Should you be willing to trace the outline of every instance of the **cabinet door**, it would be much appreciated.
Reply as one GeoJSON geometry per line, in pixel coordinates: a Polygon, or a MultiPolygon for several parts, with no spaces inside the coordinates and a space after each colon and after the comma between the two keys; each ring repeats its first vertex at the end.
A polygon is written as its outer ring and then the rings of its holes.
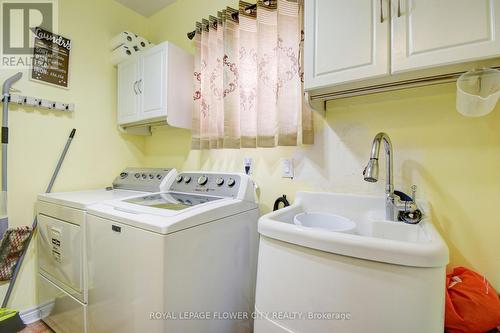
{"type": "Polygon", "coordinates": [[[389,5],[387,0],[305,0],[305,86],[306,90],[345,83],[358,80],[386,75],[389,71],[388,45],[389,41],[389,5]]]}
{"type": "Polygon", "coordinates": [[[125,124],[137,121],[139,110],[139,102],[137,86],[139,75],[139,68],[137,60],[131,60],[118,65],[118,85],[117,90],[118,94],[117,105],[117,112],[118,124],[125,124]]]}
{"type": "Polygon", "coordinates": [[[437,66],[477,60],[493,57],[500,55],[500,0],[392,0],[392,27],[393,31],[392,50],[392,72],[396,73],[412,70],[430,68],[437,66]]]}
{"type": "Polygon", "coordinates": [[[138,86],[141,100],[141,119],[149,119],[157,117],[166,116],[165,112],[164,103],[165,79],[165,75],[166,53],[164,48],[155,48],[148,51],[143,55],[141,62],[141,79],[138,86]]]}

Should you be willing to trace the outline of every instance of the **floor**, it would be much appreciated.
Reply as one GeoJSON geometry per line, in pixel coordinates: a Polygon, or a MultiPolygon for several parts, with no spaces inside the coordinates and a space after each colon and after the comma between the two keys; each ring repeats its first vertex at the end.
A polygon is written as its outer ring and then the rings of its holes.
{"type": "Polygon", "coordinates": [[[17,332],[20,333],[54,333],[52,330],[41,321],[40,321],[27,325],[27,327],[21,331],[17,332]]]}
{"type": "MultiPolygon", "coordinates": [[[[23,330],[18,332],[19,333],[55,333],[54,331],[50,329],[51,328],[46,325],[45,325],[43,321],[37,321],[36,323],[30,324],[23,330]]],[[[496,331],[494,330],[486,333],[492,333],[496,332],[500,333],[500,327],[498,327],[496,331]]]]}
{"type": "MultiPolygon", "coordinates": [[[[27,327],[21,331],[17,332],[20,333],[56,333],[53,331],[41,321],[39,321],[34,323],[27,325],[27,327]]],[[[493,330],[487,333],[489,333],[500,332],[500,327],[496,330],[498,331],[493,330]]]]}

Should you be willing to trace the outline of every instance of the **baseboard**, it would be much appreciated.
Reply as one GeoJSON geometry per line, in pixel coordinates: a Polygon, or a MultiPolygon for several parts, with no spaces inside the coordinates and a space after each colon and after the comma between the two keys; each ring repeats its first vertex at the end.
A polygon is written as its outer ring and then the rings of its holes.
{"type": "Polygon", "coordinates": [[[19,314],[21,318],[25,324],[30,324],[34,322],[38,321],[42,318],[41,317],[40,313],[41,309],[40,305],[32,308],[24,310],[19,312],[19,314]]]}
{"type": "Polygon", "coordinates": [[[38,321],[47,316],[52,312],[54,306],[54,302],[53,300],[42,304],[39,304],[38,306],[19,312],[19,314],[21,318],[25,324],[30,324],[34,322],[38,321]]]}

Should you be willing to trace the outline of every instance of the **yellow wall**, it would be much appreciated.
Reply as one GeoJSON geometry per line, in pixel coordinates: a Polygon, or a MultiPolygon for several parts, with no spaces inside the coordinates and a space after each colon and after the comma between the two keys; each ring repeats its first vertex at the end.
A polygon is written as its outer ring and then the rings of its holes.
{"type": "MultiPolygon", "coordinates": [[[[120,31],[129,30],[146,35],[145,18],[110,0],[59,0],[59,33],[72,39],[73,45],[70,62],[71,70],[70,89],[66,90],[28,81],[28,72],[24,70],[24,78],[14,86],[22,94],[75,103],[76,111],[72,114],[22,107],[11,107],[9,122],[10,131],[8,180],[9,190],[9,216],[11,225],[31,225],[34,215],[34,205],[37,193],[44,191],[70,131],[74,127],[78,131],[54,187],[54,191],[85,189],[108,186],[117,173],[126,166],[141,165],[144,138],[119,134],[116,125],[116,69],[109,63],[110,53],[108,48],[109,40],[120,31]]],[[[22,310],[34,305],[35,261],[34,251],[30,250],[9,306],[22,310]]],[[[0,82],[11,75],[13,71],[0,70],[0,82]]],[[[2,299],[6,285],[2,285],[0,295],[2,299]]]]}
{"type": "MultiPolygon", "coordinates": [[[[455,110],[455,94],[453,85],[443,85],[341,100],[329,103],[327,115],[315,114],[316,144],[312,146],[212,151],[190,151],[190,131],[161,127],[154,130],[152,137],[146,138],[122,135],[116,130],[115,70],[109,63],[108,40],[119,31],[130,30],[148,36],[155,42],[169,40],[187,49],[193,49],[185,34],[192,29],[195,21],[228,5],[236,6],[237,1],[218,0],[212,1],[180,0],[147,20],[110,0],[60,0],[60,32],[73,40],[71,90],[62,90],[23,80],[16,86],[22,93],[76,103],[77,109],[73,115],[15,107],[10,116],[11,140],[9,155],[9,214],[13,225],[31,224],[36,194],[44,190],[70,129],[75,126],[79,131],[56,184],[55,191],[103,187],[125,166],[171,166],[183,170],[192,169],[242,171],[243,157],[253,157],[255,169],[254,177],[261,187],[262,211],[269,212],[276,197],[286,192],[293,200],[295,191],[316,190],[383,194],[383,183],[369,184],[362,180],[361,171],[367,160],[372,138],[380,130],[388,132],[395,143],[396,186],[406,191],[412,183],[419,185],[419,197],[430,200],[434,208],[434,221],[449,244],[453,264],[464,264],[484,273],[500,291],[500,252],[497,248],[500,222],[494,209],[500,200],[500,127],[500,106],[489,116],[476,119],[462,117],[455,110]],[[296,179],[280,179],[280,161],[281,157],[294,157],[296,179]]],[[[34,254],[31,250],[11,305],[19,310],[35,305],[34,287],[34,254]]],[[[0,70],[0,81],[10,74],[0,70]]]]}
{"type": "MultiPolygon", "coordinates": [[[[455,111],[455,88],[450,84],[341,100],[328,103],[327,117],[317,114],[315,118],[316,145],[293,148],[250,149],[195,152],[189,150],[190,136],[188,131],[164,128],[155,129],[153,136],[146,139],[144,164],[148,166],[174,166],[182,170],[191,169],[241,171],[244,157],[253,157],[255,166],[254,177],[261,187],[261,203],[263,212],[270,211],[275,198],[286,192],[292,199],[295,191],[312,190],[383,194],[383,180],[375,185],[364,182],[361,173],[368,157],[373,136],[380,131],[385,131],[391,135],[395,149],[395,177],[397,188],[408,191],[411,184],[419,185],[418,196],[432,202],[434,221],[450,247],[452,264],[469,266],[485,274],[500,292],[500,252],[497,247],[500,234],[500,219],[494,209],[500,201],[500,105],[490,115],[476,119],[463,117],[455,111]],[[280,160],[284,157],[294,157],[296,179],[290,180],[280,178],[280,160]]],[[[237,1],[206,1],[184,0],[179,1],[153,16],[149,21],[150,33],[154,41],[169,40],[188,49],[192,49],[191,43],[186,37],[186,32],[192,30],[194,22],[228,5],[235,6],[237,1]]]]}

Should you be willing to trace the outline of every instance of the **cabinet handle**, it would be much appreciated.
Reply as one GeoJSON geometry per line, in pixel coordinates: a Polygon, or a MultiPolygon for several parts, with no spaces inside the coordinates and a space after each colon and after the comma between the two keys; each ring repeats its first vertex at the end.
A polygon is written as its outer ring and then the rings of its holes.
{"type": "Polygon", "coordinates": [[[138,94],[137,89],[137,85],[138,81],[135,81],[133,85],[133,88],[136,95],[138,94]]]}
{"type": "Polygon", "coordinates": [[[137,82],[137,87],[140,94],[142,94],[141,85],[143,80],[142,79],[137,82]]]}
{"type": "Polygon", "coordinates": [[[383,23],[384,22],[383,7],[383,0],[380,0],[380,23],[383,23]]]}
{"type": "Polygon", "coordinates": [[[398,18],[401,17],[401,0],[398,0],[397,16],[398,18]]]}

